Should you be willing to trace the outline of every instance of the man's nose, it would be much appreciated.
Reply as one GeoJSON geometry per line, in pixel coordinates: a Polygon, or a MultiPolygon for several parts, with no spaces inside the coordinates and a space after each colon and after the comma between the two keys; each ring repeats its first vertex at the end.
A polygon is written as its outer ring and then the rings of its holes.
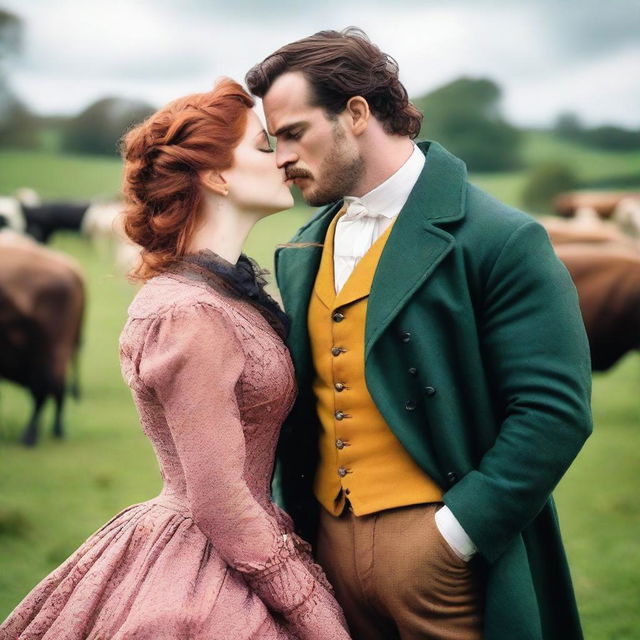
{"type": "Polygon", "coordinates": [[[291,148],[286,145],[279,144],[281,145],[276,145],[276,163],[278,168],[283,168],[290,164],[295,164],[299,158],[297,154],[291,148]]]}

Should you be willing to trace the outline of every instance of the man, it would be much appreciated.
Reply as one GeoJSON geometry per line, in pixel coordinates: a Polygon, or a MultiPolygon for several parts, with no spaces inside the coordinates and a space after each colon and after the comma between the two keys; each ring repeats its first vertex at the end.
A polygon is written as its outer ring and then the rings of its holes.
{"type": "Polygon", "coordinates": [[[466,181],[465,165],[434,141],[413,145],[423,117],[408,100],[394,61],[375,47],[359,29],[339,32],[326,31],[282,47],[246,74],[250,90],[263,99],[268,127],[277,140],[277,161],[311,206],[325,205],[276,256],[276,273],[285,308],[292,320],[289,344],[297,371],[299,396],[281,435],[276,494],[306,538],[316,541],[317,557],[333,583],[355,639],[575,639],[582,635],[551,493],[591,431],[589,352],[575,289],[565,268],[556,258],[543,228],[531,217],[502,204],[466,181]]]}

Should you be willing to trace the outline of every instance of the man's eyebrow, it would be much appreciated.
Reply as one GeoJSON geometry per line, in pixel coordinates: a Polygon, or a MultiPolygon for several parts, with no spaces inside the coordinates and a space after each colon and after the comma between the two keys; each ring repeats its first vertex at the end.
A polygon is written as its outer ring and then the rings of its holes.
{"type": "Polygon", "coordinates": [[[307,121],[297,121],[299,122],[292,123],[279,128],[272,136],[276,137],[286,132],[299,126],[305,125],[307,121]]]}

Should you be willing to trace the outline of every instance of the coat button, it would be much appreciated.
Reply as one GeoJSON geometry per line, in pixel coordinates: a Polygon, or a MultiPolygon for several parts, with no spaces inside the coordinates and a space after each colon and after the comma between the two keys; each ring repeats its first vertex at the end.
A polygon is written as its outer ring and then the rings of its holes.
{"type": "Polygon", "coordinates": [[[411,367],[408,369],[408,373],[413,376],[417,375],[417,368],[413,367],[411,367]]]}
{"type": "Polygon", "coordinates": [[[435,388],[431,386],[428,386],[424,388],[424,390],[425,394],[430,397],[436,394],[436,390],[435,388]]]}
{"type": "Polygon", "coordinates": [[[416,403],[412,400],[407,400],[405,404],[405,408],[407,411],[411,411],[415,410],[416,406],[416,403]]]}
{"type": "Polygon", "coordinates": [[[332,318],[334,322],[341,322],[346,317],[340,312],[335,312],[332,314],[332,318]]]}
{"type": "Polygon", "coordinates": [[[342,353],[343,349],[341,347],[333,346],[331,350],[332,355],[337,357],[338,356],[342,353]]]}
{"type": "Polygon", "coordinates": [[[345,418],[346,414],[339,410],[337,411],[336,411],[334,415],[337,420],[342,420],[345,418]]]}
{"type": "Polygon", "coordinates": [[[335,383],[334,386],[336,391],[339,392],[343,391],[345,389],[345,385],[343,383],[339,382],[337,383],[335,383]]]}
{"type": "Polygon", "coordinates": [[[336,445],[337,449],[341,450],[344,448],[345,444],[343,440],[339,439],[336,440],[336,445]]]}
{"type": "Polygon", "coordinates": [[[342,478],[346,476],[347,474],[347,469],[344,467],[339,467],[338,470],[338,475],[342,478]]]}
{"type": "Polygon", "coordinates": [[[400,335],[400,339],[403,343],[407,343],[410,342],[411,338],[411,333],[406,331],[403,331],[400,335]]]}
{"type": "Polygon", "coordinates": [[[447,472],[446,477],[447,481],[452,485],[456,483],[458,479],[458,477],[456,473],[452,472],[447,472]]]}

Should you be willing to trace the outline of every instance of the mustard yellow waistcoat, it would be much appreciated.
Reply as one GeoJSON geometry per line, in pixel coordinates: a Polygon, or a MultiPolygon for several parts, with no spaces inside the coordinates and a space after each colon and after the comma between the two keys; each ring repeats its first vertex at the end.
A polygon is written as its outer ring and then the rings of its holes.
{"type": "Polygon", "coordinates": [[[393,224],[382,234],[358,263],[344,286],[336,296],[334,284],[333,249],[335,226],[344,208],[333,219],[327,231],[320,264],[308,310],[308,322],[315,373],[313,386],[321,428],[319,448],[320,456],[314,487],[316,498],[331,514],[338,515],[342,512],[347,496],[356,515],[365,515],[389,508],[442,500],[442,491],[417,465],[389,428],[369,394],[365,381],[364,340],[368,298],[377,265],[393,224]]]}

